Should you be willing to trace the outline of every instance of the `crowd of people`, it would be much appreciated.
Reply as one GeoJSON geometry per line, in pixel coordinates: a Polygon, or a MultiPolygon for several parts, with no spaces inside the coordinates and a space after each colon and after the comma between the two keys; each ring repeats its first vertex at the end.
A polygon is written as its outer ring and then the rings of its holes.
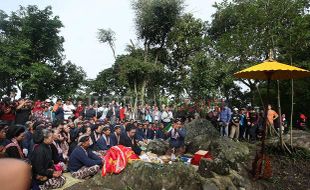
{"type": "MultiPolygon", "coordinates": [[[[104,156],[111,146],[122,145],[131,148],[138,155],[144,154],[140,146],[150,140],[159,139],[167,140],[173,150],[184,151],[184,140],[186,131],[183,124],[201,116],[194,109],[187,116],[182,108],[177,112],[176,107],[164,105],[160,107],[153,105],[138,106],[136,112],[129,106],[124,106],[113,101],[106,105],[101,105],[96,101],[91,105],[85,106],[81,100],[74,105],[70,99],[63,102],[60,98],[54,104],[50,99],[32,102],[31,100],[22,98],[16,101],[5,99],[1,102],[0,121],[0,157],[14,158],[24,160],[32,165],[33,179],[33,189],[50,189],[62,187],[66,181],[63,173],[69,171],[74,178],[83,179],[90,177],[96,174],[104,164],[104,156]]],[[[248,141],[253,142],[261,138],[264,119],[264,113],[258,109],[233,108],[233,110],[224,104],[208,111],[208,117],[219,130],[222,136],[237,141],[248,141]]],[[[279,117],[269,104],[267,115],[269,134],[273,136],[274,121],[279,117]]],[[[286,127],[284,114],[281,122],[283,127],[286,127]]]]}
{"type": "MultiPolygon", "coordinates": [[[[215,125],[219,125],[221,132],[222,136],[228,136],[236,141],[245,141],[254,142],[262,137],[263,134],[264,120],[265,115],[263,110],[261,110],[257,107],[253,108],[241,108],[241,110],[235,107],[232,112],[227,106],[223,106],[222,110],[217,112],[217,111],[213,112],[214,117],[211,116],[215,125]]],[[[274,122],[278,119],[278,114],[272,109],[271,105],[268,105],[267,120],[267,134],[273,136],[275,131],[277,131],[274,122]]],[[[282,126],[288,127],[284,124],[285,119],[285,115],[282,115],[282,126]]]]}
{"type": "Polygon", "coordinates": [[[103,157],[109,148],[116,145],[123,145],[131,148],[138,155],[143,154],[140,145],[152,139],[160,138],[165,140],[169,139],[172,147],[177,149],[183,146],[184,142],[185,132],[181,120],[173,119],[173,114],[169,107],[166,105],[160,113],[156,105],[152,113],[147,105],[140,115],[131,116],[130,109],[125,109],[113,100],[108,106],[98,106],[97,102],[86,107],[80,100],[75,107],[69,98],[63,105],[62,99],[57,100],[53,106],[52,101],[48,99],[42,102],[40,101],[33,102],[28,99],[20,99],[14,102],[2,101],[1,106],[0,121],[0,157],[14,158],[26,161],[32,166],[33,176],[33,186],[39,189],[50,189],[62,187],[66,181],[62,173],[69,171],[74,178],[83,179],[95,175],[103,165],[104,161],[103,157]],[[165,132],[165,128],[170,129],[165,132]],[[134,119],[139,117],[141,120],[134,119]]]}

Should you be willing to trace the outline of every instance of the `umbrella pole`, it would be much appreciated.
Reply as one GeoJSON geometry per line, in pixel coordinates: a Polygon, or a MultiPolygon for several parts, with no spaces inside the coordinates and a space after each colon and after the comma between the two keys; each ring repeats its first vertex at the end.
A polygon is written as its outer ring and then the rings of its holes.
{"type": "Polygon", "coordinates": [[[279,121],[279,133],[281,148],[283,148],[283,143],[282,128],[282,116],[281,109],[280,94],[280,83],[278,79],[277,81],[278,97],[278,105],[279,119],[280,123],[279,121]]]}
{"type": "Polygon", "coordinates": [[[256,180],[262,178],[270,178],[272,169],[271,168],[270,158],[265,154],[265,143],[267,124],[267,117],[269,98],[269,90],[270,86],[271,74],[268,78],[267,93],[267,103],[265,109],[264,117],[263,132],[261,142],[262,140],[262,145],[260,154],[257,153],[254,160],[253,164],[253,168],[254,180],[256,180]]]}
{"type": "Polygon", "coordinates": [[[292,129],[293,125],[293,118],[294,102],[294,82],[292,78],[291,81],[291,109],[290,124],[290,145],[292,149],[293,147],[293,133],[292,135],[293,127],[292,129]]]}
{"type": "Polygon", "coordinates": [[[265,105],[262,98],[258,85],[256,85],[257,90],[260,98],[261,103],[263,108],[265,108],[265,105]]]}
{"type": "Polygon", "coordinates": [[[261,149],[262,154],[265,154],[265,141],[267,133],[268,117],[267,119],[268,111],[268,105],[270,100],[269,99],[270,87],[271,77],[272,76],[268,77],[267,88],[267,103],[265,107],[265,117],[264,121],[265,119],[264,125],[262,139],[262,151],[261,149]]]}

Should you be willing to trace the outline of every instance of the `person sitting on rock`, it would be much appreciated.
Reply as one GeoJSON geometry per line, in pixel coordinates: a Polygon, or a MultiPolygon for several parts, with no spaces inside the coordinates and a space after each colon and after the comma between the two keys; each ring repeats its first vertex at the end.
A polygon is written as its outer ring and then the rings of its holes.
{"type": "Polygon", "coordinates": [[[91,149],[89,149],[90,143],[90,137],[87,135],[82,135],[81,137],[80,135],[78,142],[78,146],[74,149],[69,158],[68,167],[69,170],[74,178],[81,179],[82,179],[95,175],[100,169],[104,162],[104,160],[99,157],[95,154],[93,153],[91,149]]]}
{"type": "Polygon", "coordinates": [[[116,145],[115,139],[113,138],[111,138],[111,131],[109,127],[110,126],[105,126],[103,129],[103,133],[101,137],[98,140],[96,144],[97,149],[103,151],[105,151],[111,148],[111,147],[116,145]]]}
{"type": "Polygon", "coordinates": [[[134,152],[139,155],[143,152],[137,144],[137,140],[135,136],[136,134],[136,128],[131,124],[129,124],[126,128],[126,133],[122,134],[120,140],[120,145],[126,146],[127,147],[131,147],[134,152]]]}
{"type": "Polygon", "coordinates": [[[176,148],[174,149],[182,148],[184,145],[184,140],[186,133],[185,129],[182,126],[182,124],[180,120],[176,119],[174,122],[173,127],[168,134],[168,135],[170,138],[170,144],[171,148],[176,148]]]}

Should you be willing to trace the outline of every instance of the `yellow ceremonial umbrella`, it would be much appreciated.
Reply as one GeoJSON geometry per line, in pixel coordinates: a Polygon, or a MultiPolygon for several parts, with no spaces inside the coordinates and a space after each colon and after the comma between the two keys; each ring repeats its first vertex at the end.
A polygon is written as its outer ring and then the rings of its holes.
{"type": "Polygon", "coordinates": [[[310,71],[296,67],[280,63],[272,59],[268,59],[262,63],[248,68],[238,72],[233,75],[239,78],[253,79],[260,80],[277,80],[294,79],[301,78],[310,77],[310,71]]]}
{"type": "MultiPolygon", "coordinates": [[[[296,67],[280,63],[270,58],[266,60],[262,63],[248,68],[238,72],[233,75],[237,77],[241,78],[261,80],[267,80],[268,82],[267,92],[267,96],[269,96],[270,81],[274,80],[296,79],[301,78],[310,77],[310,71],[306,70],[296,67]]],[[[265,149],[265,140],[267,120],[267,108],[265,114],[265,121],[262,140],[262,150],[260,155],[257,155],[253,164],[253,169],[255,173],[255,178],[257,179],[262,177],[265,178],[271,177],[271,168],[270,159],[266,156],[264,151],[265,149]]],[[[281,120],[280,97],[279,84],[278,80],[278,100],[279,110],[280,122],[281,120]]],[[[281,145],[283,145],[282,132],[280,129],[280,137],[281,145]]],[[[281,130],[281,125],[280,128],[281,130]]]]}

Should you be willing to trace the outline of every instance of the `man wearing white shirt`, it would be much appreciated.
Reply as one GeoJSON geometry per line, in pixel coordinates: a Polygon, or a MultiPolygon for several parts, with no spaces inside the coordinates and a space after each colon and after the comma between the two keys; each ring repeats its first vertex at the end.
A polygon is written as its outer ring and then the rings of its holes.
{"type": "Polygon", "coordinates": [[[160,111],[159,112],[157,105],[156,107],[155,105],[154,110],[152,114],[153,120],[156,121],[156,120],[159,121],[160,119],[161,114],[160,111]]]}
{"type": "Polygon", "coordinates": [[[173,118],[173,114],[171,110],[170,110],[168,106],[167,106],[164,111],[163,111],[161,115],[161,119],[165,127],[170,123],[171,123],[171,122],[173,118]]]}
{"type": "Polygon", "coordinates": [[[64,119],[67,120],[68,120],[68,118],[73,116],[73,112],[76,108],[75,107],[72,103],[70,99],[69,98],[63,106],[64,112],[64,119]]]}

